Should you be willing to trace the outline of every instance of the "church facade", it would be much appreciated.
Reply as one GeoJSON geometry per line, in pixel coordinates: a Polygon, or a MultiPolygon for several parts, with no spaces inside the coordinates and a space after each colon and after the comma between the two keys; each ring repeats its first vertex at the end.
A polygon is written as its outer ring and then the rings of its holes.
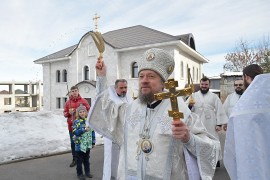
{"type": "MultiPolygon", "coordinates": [[[[144,26],[139,25],[122,29],[112,31],[102,34],[105,42],[105,51],[103,54],[103,59],[106,65],[108,85],[113,85],[116,79],[126,79],[128,82],[128,92],[132,97],[137,96],[138,92],[138,62],[145,51],[151,48],[160,48],[168,51],[175,58],[175,69],[171,77],[178,81],[179,88],[183,88],[188,81],[188,67],[194,84],[198,83],[202,76],[202,68],[203,64],[209,62],[206,58],[196,51],[194,38],[191,33],[177,36],[170,35],[144,26]]],[[[34,63],[43,65],[43,99],[44,109],[51,110],[62,109],[66,100],[68,99],[67,93],[71,86],[76,85],[79,87],[79,91],[82,97],[86,98],[91,105],[95,94],[95,83],[96,79],[95,64],[99,54],[91,35],[87,31],[81,38],[77,44],[49,55],[34,61],[34,63]]]]}

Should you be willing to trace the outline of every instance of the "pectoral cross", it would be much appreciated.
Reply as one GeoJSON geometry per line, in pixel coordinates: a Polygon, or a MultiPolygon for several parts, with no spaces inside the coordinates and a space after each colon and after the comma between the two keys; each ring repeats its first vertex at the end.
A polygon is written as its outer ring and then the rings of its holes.
{"type": "Polygon", "coordinates": [[[186,96],[192,94],[192,89],[191,87],[182,89],[180,90],[176,90],[176,87],[178,87],[178,81],[173,80],[175,79],[170,79],[166,82],[165,83],[165,88],[169,90],[169,92],[165,92],[154,94],[154,98],[157,100],[160,100],[170,98],[171,106],[172,110],[169,110],[168,113],[171,118],[172,116],[174,120],[180,120],[180,118],[184,118],[183,113],[179,111],[177,97],[180,96],[186,96]]]}

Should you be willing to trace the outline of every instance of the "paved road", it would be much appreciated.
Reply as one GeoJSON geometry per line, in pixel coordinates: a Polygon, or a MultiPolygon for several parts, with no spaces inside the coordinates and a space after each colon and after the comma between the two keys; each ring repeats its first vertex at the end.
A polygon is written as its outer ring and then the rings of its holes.
{"type": "MultiPolygon", "coordinates": [[[[76,180],[77,178],[76,171],[76,167],[70,168],[69,165],[72,159],[71,153],[67,153],[65,154],[52,156],[41,158],[13,163],[4,165],[0,165],[0,180],[76,180]]],[[[90,164],[90,170],[94,177],[93,180],[102,180],[103,162],[103,146],[97,146],[91,151],[90,164]]]]}
{"type": "MultiPolygon", "coordinates": [[[[0,165],[0,179],[3,180],[73,180],[77,179],[76,172],[76,167],[70,168],[69,166],[71,159],[71,154],[69,153],[64,154],[47,157],[30,160],[8,164],[0,165]]],[[[102,180],[103,160],[103,146],[96,146],[91,152],[91,161],[90,159],[91,167],[91,172],[94,176],[93,180],[102,180]]],[[[230,180],[227,173],[222,163],[222,167],[217,169],[215,175],[214,180],[230,180]]]]}

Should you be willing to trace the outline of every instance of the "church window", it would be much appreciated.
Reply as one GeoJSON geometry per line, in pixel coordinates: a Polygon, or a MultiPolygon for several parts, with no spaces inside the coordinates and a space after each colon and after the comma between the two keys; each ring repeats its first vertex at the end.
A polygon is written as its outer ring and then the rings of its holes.
{"type": "Polygon", "coordinates": [[[11,105],[11,98],[4,98],[4,105],[11,105]]]}
{"type": "Polygon", "coordinates": [[[194,39],[194,38],[191,37],[189,40],[189,44],[192,49],[196,50],[194,39]]]}
{"type": "Polygon", "coordinates": [[[63,106],[61,107],[65,107],[64,106],[67,101],[67,97],[64,97],[62,98],[63,102],[63,106]]]}
{"type": "Polygon", "coordinates": [[[138,78],[138,66],[137,62],[133,62],[132,65],[132,78],[138,78]]]}
{"type": "Polygon", "coordinates": [[[57,70],[56,73],[56,82],[60,82],[61,78],[60,77],[61,75],[60,70],[57,70]]]}
{"type": "Polygon", "coordinates": [[[180,71],[181,75],[181,78],[184,78],[184,68],[183,61],[181,61],[180,69],[181,73],[180,71]]]}
{"type": "Polygon", "coordinates": [[[86,99],[88,103],[91,107],[91,98],[85,98],[85,101],[86,99]]]}
{"type": "Polygon", "coordinates": [[[58,98],[57,96],[56,101],[56,109],[60,109],[61,107],[61,98],[58,98]]]}
{"type": "Polygon", "coordinates": [[[63,78],[63,82],[67,82],[67,70],[64,69],[62,72],[63,78]]]}
{"type": "Polygon", "coordinates": [[[89,67],[88,66],[84,66],[84,80],[89,80],[89,67]]]}

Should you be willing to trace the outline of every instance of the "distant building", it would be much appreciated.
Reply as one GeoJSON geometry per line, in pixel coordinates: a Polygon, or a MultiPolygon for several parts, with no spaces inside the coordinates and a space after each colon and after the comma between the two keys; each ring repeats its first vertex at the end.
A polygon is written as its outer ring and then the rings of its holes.
{"type": "Polygon", "coordinates": [[[226,98],[230,93],[234,92],[234,81],[237,79],[242,79],[242,72],[223,72],[225,73],[221,73],[220,76],[207,77],[209,78],[211,82],[210,87],[210,91],[217,94],[220,98],[222,102],[224,102],[226,98]]]}
{"type": "Polygon", "coordinates": [[[221,77],[219,76],[213,76],[211,77],[207,77],[209,78],[211,82],[210,84],[210,88],[209,90],[214,93],[218,95],[220,98],[221,96],[220,87],[220,83],[221,77]]]}
{"type": "Polygon", "coordinates": [[[28,111],[26,112],[41,110],[42,108],[43,89],[43,85],[40,81],[36,82],[18,82],[13,81],[9,82],[0,82],[0,113],[8,112],[23,111],[28,111]]]}
{"type": "MultiPolygon", "coordinates": [[[[194,38],[192,33],[175,36],[158,31],[144,26],[140,25],[116,30],[102,34],[105,41],[105,51],[103,54],[103,58],[107,66],[107,75],[108,85],[114,84],[115,80],[122,77],[128,81],[128,92],[132,95],[137,96],[138,92],[138,62],[145,51],[151,48],[160,48],[168,51],[175,58],[175,69],[171,77],[178,81],[179,87],[183,89],[187,81],[187,69],[190,68],[192,78],[194,83],[198,83],[202,76],[202,65],[209,62],[205,57],[196,51],[194,38]]],[[[51,110],[62,109],[67,99],[67,89],[74,85],[78,85],[80,93],[83,97],[87,99],[90,104],[95,95],[95,85],[96,77],[95,66],[99,53],[89,32],[88,32],[81,37],[78,44],[77,44],[41,58],[34,61],[37,64],[41,64],[43,68],[44,98],[44,109],[51,110]]]]}

